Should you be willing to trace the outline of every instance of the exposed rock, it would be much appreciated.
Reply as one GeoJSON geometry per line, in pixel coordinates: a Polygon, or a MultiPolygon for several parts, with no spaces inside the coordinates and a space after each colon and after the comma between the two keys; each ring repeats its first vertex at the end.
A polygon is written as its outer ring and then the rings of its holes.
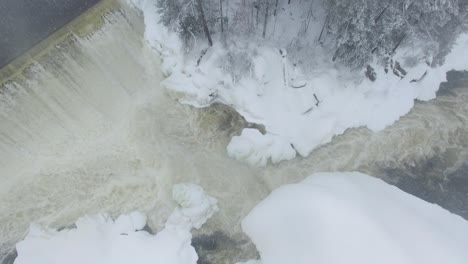
{"type": "Polygon", "coordinates": [[[207,264],[230,263],[235,263],[240,260],[242,261],[251,258],[258,258],[258,253],[256,250],[254,245],[245,237],[238,237],[234,238],[221,231],[216,231],[210,234],[203,234],[195,236],[192,240],[192,245],[195,249],[199,257],[198,264],[207,264]]]}

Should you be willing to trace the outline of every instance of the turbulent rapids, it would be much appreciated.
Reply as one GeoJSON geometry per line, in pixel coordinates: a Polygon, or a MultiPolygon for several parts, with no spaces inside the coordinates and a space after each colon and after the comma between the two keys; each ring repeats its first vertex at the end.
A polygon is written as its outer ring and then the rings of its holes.
{"type": "MultiPolygon", "coordinates": [[[[181,182],[192,182],[200,185],[211,195],[218,199],[220,210],[197,235],[201,237],[208,234],[233,244],[237,251],[254,256],[255,252],[242,245],[248,243],[241,233],[239,222],[255,204],[273,189],[283,184],[300,180],[313,172],[346,170],[386,176],[386,180],[417,196],[440,205],[466,218],[467,190],[466,163],[468,156],[468,89],[464,89],[468,82],[462,81],[447,85],[447,92],[429,103],[418,103],[410,113],[394,125],[377,134],[363,128],[348,130],[345,134],[334,138],[333,142],[314,151],[310,156],[258,169],[231,159],[226,155],[226,146],[232,136],[238,134],[247,124],[236,112],[225,106],[215,105],[201,110],[180,104],[158,85],[163,77],[159,69],[159,57],[146,43],[143,36],[144,28],[141,14],[124,4],[116,4],[114,10],[105,12],[102,25],[90,35],[73,34],[65,41],[48,47],[41,56],[32,58],[30,67],[3,81],[0,93],[0,249],[0,256],[5,256],[24,235],[30,223],[35,222],[59,228],[68,226],[82,215],[105,212],[115,215],[137,210],[147,213],[151,229],[159,229],[173,208],[170,191],[172,185],[181,182]]],[[[93,27],[99,18],[87,16],[81,27],[93,27]]]]}

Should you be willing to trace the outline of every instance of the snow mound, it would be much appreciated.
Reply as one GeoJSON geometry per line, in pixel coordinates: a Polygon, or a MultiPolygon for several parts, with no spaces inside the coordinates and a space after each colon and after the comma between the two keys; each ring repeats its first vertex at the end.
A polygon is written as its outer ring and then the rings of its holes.
{"type": "Polygon", "coordinates": [[[296,157],[296,152],[292,147],[289,142],[280,137],[269,134],[263,135],[256,129],[243,129],[242,135],[233,137],[227,148],[228,153],[230,157],[240,160],[243,160],[252,165],[256,165],[265,166],[270,158],[273,163],[283,160],[290,160],[296,157]]]}
{"type": "Polygon", "coordinates": [[[195,249],[191,245],[191,234],[189,230],[193,227],[198,228],[217,210],[216,199],[207,195],[201,187],[191,184],[181,184],[173,186],[173,197],[179,205],[170,216],[164,229],[154,235],[142,230],[146,224],[146,216],[138,211],[118,217],[115,221],[106,214],[82,217],[76,221],[76,228],[58,231],[32,224],[29,233],[24,240],[16,245],[18,256],[14,264],[57,264],[61,263],[72,264],[94,263],[99,264],[137,263],[196,264],[198,259],[195,249]]]}
{"type": "Polygon", "coordinates": [[[213,214],[219,210],[217,206],[217,200],[210,196],[209,197],[199,185],[185,183],[183,184],[178,184],[173,186],[173,198],[180,206],[173,211],[166,224],[166,227],[170,226],[172,227],[179,228],[183,225],[189,232],[192,227],[193,228],[199,229],[213,214]]]}
{"type": "Polygon", "coordinates": [[[262,262],[266,264],[282,264],[286,263],[305,264],[413,264],[417,263],[434,264],[442,263],[461,264],[468,263],[468,222],[436,205],[428,203],[380,180],[360,173],[321,173],[312,175],[301,183],[286,185],[277,189],[268,197],[256,206],[243,221],[242,226],[245,233],[252,239],[260,253],[262,262]]]}

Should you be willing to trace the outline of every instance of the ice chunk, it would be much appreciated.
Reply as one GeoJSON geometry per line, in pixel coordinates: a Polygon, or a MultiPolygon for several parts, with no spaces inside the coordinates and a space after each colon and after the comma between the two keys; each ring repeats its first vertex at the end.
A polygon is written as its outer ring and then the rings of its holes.
{"type": "Polygon", "coordinates": [[[185,184],[178,184],[173,186],[173,199],[180,205],[174,211],[167,221],[166,226],[174,226],[179,227],[185,225],[189,230],[193,227],[199,229],[214,213],[218,211],[217,202],[215,198],[208,196],[200,186],[193,184],[183,183],[185,184]]]}
{"type": "Polygon", "coordinates": [[[229,156],[239,160],[245,161],[252,165],[265,166],[270,159],[274,164],[283,160],[291,160],[296,156],[296,152],[289,142],[280,137],[269,134],[262,135],[257,129],[245,128],[242,132],[240,136],[233,137],[227,148],[229,156]]]}

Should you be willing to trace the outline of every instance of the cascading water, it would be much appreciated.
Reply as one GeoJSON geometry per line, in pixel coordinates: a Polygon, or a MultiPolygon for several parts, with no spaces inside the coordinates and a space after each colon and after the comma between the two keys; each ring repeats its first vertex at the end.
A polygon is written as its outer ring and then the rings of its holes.
{"type": "Polygon", "coordinates": [[[450,183],[453,179],[464,180],[459,171],[464,168],[468,152],[468,89],[453,88],[453,95],[442,96],[428,103],[419,103],[411,112],[394,125],[376,134],[364,128],[350,130],[306,157],[260,169],[245,165],[227,157],[225,148],[230,138],[246,125],[242,118],[226,106],[215,105],[205,109],[196,109],[176,103],[159,85],[161,78],[157,54],[145,44],[141,14],[124,5],[119,10],[106,14],[104,25],[89,37],[77,37],[53,48],[19,77],[4,84],[0,91],[0,224],[0,256],[5,255],[24,234],[32,221],[61,228],[67,226],[81,215],[106,212],[116,215],[136,209],[148,214],[150,227],[159,229],[173,207],[170,196],[172,184],[189,181],[199,184],[211,195],[218,198],[221,210],[199,233],[216,233],[215,237],[237,244],[244,257],[248,259],[248,244],[241,234],[239,222],[249,210],[272,189],[282,184],[297,181],[314,172],[322,171],[355,170],[381,176],[414,194],[438,202],[466,218],[468,213],[456,204],[468,202],[465,191],[450,183]],[[441,199],[443,192],[452,192],[454,200],[441,199]],[[424,193],[413,185],[433,186],[424,193]]]}

